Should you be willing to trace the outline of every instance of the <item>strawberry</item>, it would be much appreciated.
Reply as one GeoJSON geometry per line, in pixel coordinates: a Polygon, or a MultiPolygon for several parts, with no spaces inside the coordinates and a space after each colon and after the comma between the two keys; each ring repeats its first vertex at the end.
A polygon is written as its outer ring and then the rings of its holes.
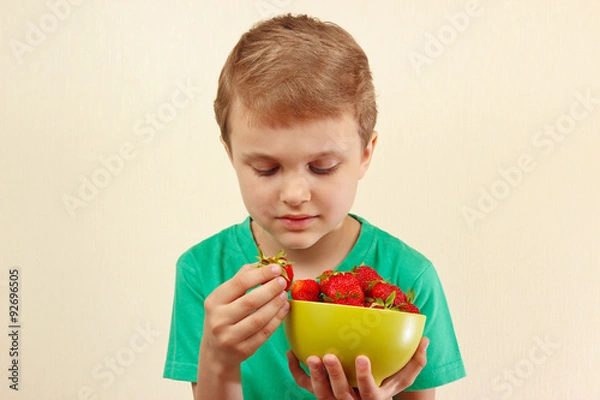
{"type": "Polygon", "coordinates": [[[306,279],[302,280],[296,280],[292,283],[290,291],[292,299],[297,300],[311,301],[320,302],[320,294],[321,292],[319,283],[315,280],[311,279],[306,279]]]}
{"type": "Polygon", "coordinates": [[[369,297],[365,297],[365,300],[363,306],[367,308],[377,308],[381,309],[385,308],[385,305],[378,302],[374,299],[369,297]]]}
{"type": "Polygon", "coordinates": [[[397,310],[400,305],[407,302],[407,295],[397,286],[387,282],[378,282],[372,287],[371,295],[367,299],[368,306],[374,308],[384,308],[397,310]]]}
{"type": "Polygon", "coordinates": [[[326,292],[327,284],[331,276],[338,273],[331,270],[326,270],[316,278],[319,280],[321,292],[326,292]]]}
{"type": "Polygon", "coordinates": [[[366,297],[372,297],[371,291],[373,287],[376,283],[384,281],[377,271],[370,266],[360,265],[352,268],[351,272],[355,274],[361,285],[361,287],[366,297]]]}
{"type": "Polygon", "coordinates": [[[364,294],[360,285],[360,283],[354,274],[350,272],[332,272],[327,278],[326,284],[321,286],[324,301],[339,304],[359,306],[363,306],[364,300],[364,294]]]}
{"type": "Polygon", "coordinates": [[[420,314],[420,312],[419,308],[415,305],[413,303],[415,297],[415,293],[414,290],[407,290],[406,301],[398,306],[398,309],[401,311],[418,314],[420,314]]]}
{"type": "Polygon", "coordinates": [[[257,256],[259,262],[256,268],[259,268],[267,265],[274,264],[278,264],[282,269],[282,275],[287,282],[286,286],[285,291],[288,291],[292,283],[294,274],[293,271],[292,263],[287,260],[285,252],[281,250],[273,257],[269,257],[265,256],[259,246],[258,248],[259,256],[257,256]]]}
{"type": "Polygon", "coordinates": [[[393,305],[397,306],[407,301],[406,294],[397,286],[387,282],[379,282],[373,286],[372,291],[372,297],[375,299],[379,298],[385,301],[393,293],[395,293],[395,296],[393,300],[393,305]]]}
{"type": "Polygon", "coordinates": [[[403,303],[398,307],[399,311],[407,312],[411,313],[420,314],[420,311],[418,307],[412,303],[403,303]]]}

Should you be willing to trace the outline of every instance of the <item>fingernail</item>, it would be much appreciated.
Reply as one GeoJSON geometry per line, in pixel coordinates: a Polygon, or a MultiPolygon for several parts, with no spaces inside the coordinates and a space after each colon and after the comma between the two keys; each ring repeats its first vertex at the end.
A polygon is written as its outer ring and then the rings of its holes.
{"type": "Polygon", "coordinates": [[[281,267],[277,265],[273,265],[272,264],[271,269],[274,274],[280,274],[281,272],[281,267]]]}
{"type": "MultiPolygon", "coordinates": [[[[280,298],[284,300],[287,300],[288,299],[288,295],[287,292],[283,292],[280,294],[280,298]]],[[[287,301],[286,304],[288,304],[287,301]]]]}
{"type": "Polygon", "coordinates": [[[368,368],[368,364],[367,360],[363,357],[358,357],[356,360],[356,364],[357,368],[365,369],[368,368]]]}
{"type": "Polygon", "coordinates": [[[326,354],[323,358],[323,363],[328,366],[334,366],[336,362],[334,356],[332,355],[326,354]]]}
{"type": "Polygon", "coordinates": [[[315,361],[309,357],[306,361],[306,365],[308,366],[309,370],[314,371],[315,371],[318,369],[315,361]]]}
{"type": "Polygon", "coordinates": [[[430,343],[429,339],[426,339],[426,344],[425,342],[424,350],[428,350],[426,349],[428,348],[430,343]]]}

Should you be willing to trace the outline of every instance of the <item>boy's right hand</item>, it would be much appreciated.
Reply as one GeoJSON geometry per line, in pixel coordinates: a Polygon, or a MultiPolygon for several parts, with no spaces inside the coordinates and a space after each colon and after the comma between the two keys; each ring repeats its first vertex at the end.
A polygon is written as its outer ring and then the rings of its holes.
{"type": "Polygon", "coordinates": [[[224,371],[230,369],[236,370],[242,362],[254,353],[271,335],[279,326],[287,314],[289,309],[288,297],[285,291],[286,281],[281,275],[282,271],[279,265],[275,264],[255,269],[252,265],[245,265],[230,279],[215,289],[205,300],[204,306],[205,310],[204,330],[200,350],[200,363],[206,360],[213,371],[224,371]],[[247,293],[248,289],[262,285],[247,293]]]}

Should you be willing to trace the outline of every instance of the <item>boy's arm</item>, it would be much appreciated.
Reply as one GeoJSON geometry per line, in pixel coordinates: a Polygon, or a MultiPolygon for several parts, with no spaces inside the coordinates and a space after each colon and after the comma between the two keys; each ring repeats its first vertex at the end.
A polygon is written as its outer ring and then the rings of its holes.
{"type": "Polygon", "coordinates": [[[197,376],[197,384],[193,386],[195,400],[234,399],[243,399],[241,379],[241,363],[255,352],[281,324],[289,308],[288,297],[284,289],[287,283],[281,275],[282,268],[278,265],[254,269],[251,265],[244,265],[233,277],[216,288],[204,301],[204,327],[200,345],[197,376]]]}
{"type": "Polygon", "coordinates": [[[429,389],[427,390],[418,391],[410,392],[402,392],[397,395],[393,397],[393,400],[435,400],[435,389],[429,389]]]}
{"type": "Polygon", "coordinates": [[[237,399],[242,400],[243,396],[240,364],[226,365],[218,361],[219,355],[214,353],[214,349],[210,350],[206,348],[206,344],[203,339],[200,350],[198,370],[197,383],[192,385],[194,389],[194,400],[202,400],[223,399],[232,400],[237,399]]]}
{"type": "MultiPolygon", "coordinates": [[[[234,388],[231,388],[234,390],[229,390],[226,396],[221,398],[226,399],[233,399],[231,398],[239,399],[243,399],[243,394],[241,390],[241,385],[239,385],[239,391],[234,388]]],[[[193,396],[194,400],[200,400],[203,396],[203,394],[201,394],[197,393],[198,384],[196,382],[192,382],[192,388],[193,396]]]]}
{"type": "MultiPolygon", "coordinates": [[[[227,399],[243,399],[244,397],[243,393],[242,392],[242,386],[241,384],[236,387],[231,387],[230,390],[224,390],[223,392],[227,391],[227,395],[226,396],[220,398],[227,399]]],[[[204,397],[206,397],[196,392],[196,388],[198,388],[198,384],[196,382],[192,382],[192,393],[194,396],[194,400],[199,400],[204,397]]],[[[201,390],[200,388],[197,390],[201,390]]]]}

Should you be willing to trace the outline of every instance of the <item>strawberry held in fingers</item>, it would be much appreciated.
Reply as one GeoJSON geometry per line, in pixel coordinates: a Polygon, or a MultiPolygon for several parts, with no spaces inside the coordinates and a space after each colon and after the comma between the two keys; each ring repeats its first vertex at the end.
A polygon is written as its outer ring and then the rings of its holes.
{"type": "Polygon", "coordinates": [[[281,250],[273,257],[267,257],[258,246],[259,257],[258,255],[259,262],[256,267],[258,268],[272,264],[278,264],[282,269],[282,276],[287,282],[286,286],[285,291],[289,291],[294,275],[292,263],[287,260],[285,252],[281,250]]]}

